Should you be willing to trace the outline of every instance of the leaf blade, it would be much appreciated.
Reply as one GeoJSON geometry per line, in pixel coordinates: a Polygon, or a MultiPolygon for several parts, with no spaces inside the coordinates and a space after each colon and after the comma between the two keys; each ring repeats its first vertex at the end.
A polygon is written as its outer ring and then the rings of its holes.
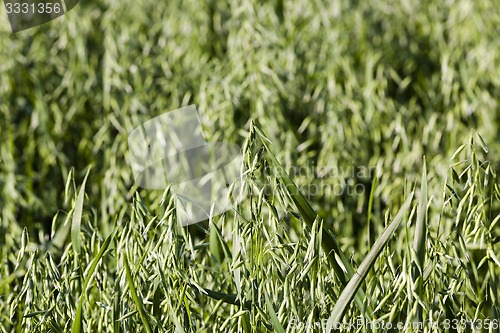
{"type": "Polygon", "coordinates": [[[413,196],[413,191],[398,212],[394,219],[377,240],[372,247],[366,257],[360,265],[356,273],[349,282],[342,292],[334,307],[332,314],[328,320],[327,325],[327,332],[330,332],[334,324],[340,323],[344,314],[369,271],[373,266],[378,256],[383,248],[388,242],[392,234],[402,221],[404,216],[410,207],[413,196]]]}
{"type": "Polygon", "coordinates": [[[91,167],[89,167],[86,174],[78,194],[74,209],[71,227],[71,239],[73,248],[76,253],[79,254],[81,250],[81,233],[80,235],[81,227],[81,222],[83,211],[83,207],[85,192],[85,185],[91,169],[91,167]]]}

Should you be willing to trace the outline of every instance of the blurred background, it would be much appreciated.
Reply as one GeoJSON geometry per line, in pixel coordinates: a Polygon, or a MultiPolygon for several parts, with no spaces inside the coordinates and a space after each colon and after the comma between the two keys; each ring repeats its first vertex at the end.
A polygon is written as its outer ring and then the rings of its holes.
{"type": "MultiPolygon", "coordinates": [[[[417,200],[426,205],[420,182],[427,184],[428,217],[421,229],[428,238],[420,245],[424,260],[416,261],[412,248],[416,205],[405,214],[405,221],[384,249],[364,283],[367,303],[377,307],[375,317],[391,320],[413,320],[422,308],[425,320],[455,318],[459,314],[468,319],[498,318],[498,225],[500,210],[500,187],[496,174],[500,168],[500,1],[459,0],[435,1],[259,0],[229,1],[82,0],[67,14],[48,23],[17,33],[0,35],[0,331],[67,332],[73,323],[86,325],[86,331],[141,331],[149,319],[158,331],[180,331],[180,325],[194,332],[274,330],[278,325],[262,301],[269,294],[281,323],[293,332],[293,320],[319,322],[329,316],[344,286],[321,250],[321,226],[334,233],[355,268],[415,187],[417,200]],[[162,113],[195,103],[207,142],[224,141],[242,146],[253,195],[243,201],[237,210],[189,228],[177,228],[170,209],[168,193],[141,189],[135,184],[128,160],[128,136],[134,128],[162,113]],[[321,218],[310,222],[300,215],[268,159],[274,154],[321,218]],[[200,293],[195,284],[232,295],[233,303],[200,293]],[[251,124],[261,129],[270,140],[270,152],[265,151],[251,124]],[[253,312],[234,302],[236,296],[262,307],[253,312]],[[91,283],[88,267],[101,260],[91,283]],[[147,316],[136,314],[144,299],[147,316]],[[133,271],[125,273],[127,255],[133,271]],[[422,178],[425,155],[428,178],[422,178]],[[131,295],[135,283],[139,297],[131,295]],[[109,244],[110,249],[96,257],[109,244]]],[[[348,318],[363,314],[352,305],[348,318]]]]}
{"type": "MultiPolygon", "coordinates": [[[[142,122],[181,106],[196,104],[200,113],[207,140],[242,144],[246,137],[250,118],[272,139],[274,152],[285,166],[326,166],[346,170],[360,167],[370,171],[367,176],[348,175],[320,181],[322,185],[337,182],[353,187],[359,183],[368,190],[375,174],[380,177],[377,195],[380,205],[398,204],[401,194],[392,190],[421,175],[422,156],[426,154],[432,175],[444,182],[452,154],[477,132],[488,145],[488,157],[498,169],[499,153],[500,15],[496,1],[477,2],[465,0],[434,2],[387,1],[366,3],[355,1],[205,1],[84,1],[63,17],[33,29],[0,37],[0,205],[3,235],[6,229],[26,226],[35,230],[49,230],[54,214],[68,205],[64,198],[66,180],[71,167],[80,183],[89,165],[93,165],[87,192],[104,221],[128,202],[133,181],[130,168],[126,162],[128,133],[142,122]]],[[[336,216],[341,224],[366,215],[366,195],[331,195],[323,191],[310,199],[326,218],[336,216]]],[[[311,176],[294,178],[298,185],[311,183],[311,176]]]]}

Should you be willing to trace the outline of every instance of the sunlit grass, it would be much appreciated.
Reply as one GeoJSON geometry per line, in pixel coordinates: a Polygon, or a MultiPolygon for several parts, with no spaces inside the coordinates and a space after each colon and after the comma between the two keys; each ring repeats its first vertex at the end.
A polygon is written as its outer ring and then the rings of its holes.
{"type": "MultiPolygon", "coordinates": [[[[500,318],[500,232],[500,203],[499,84],[499,2],[385,2],[352,4],[347,1],[254,2],[126,1],[109,0],[78,4],[64,19],[13,35],[0,36],[0,332],[290,332],[323,331],[317,324],[340,321],[424,322],[425,332],[437,331],[430,322],[442,325],[455,319],[483,324],[500,318]],[[196,225],[182,228],[175,217],[175,206],[170,190],[152,191],[137,188],[127,161],[127,137],[131,130],[159,114],[193,103],[197,105],[207,141],[233,142],[242,145],[248,195],[236,209],[196,225]]],[[[369,331],[365,324],[357,331],[369,331]]]]}

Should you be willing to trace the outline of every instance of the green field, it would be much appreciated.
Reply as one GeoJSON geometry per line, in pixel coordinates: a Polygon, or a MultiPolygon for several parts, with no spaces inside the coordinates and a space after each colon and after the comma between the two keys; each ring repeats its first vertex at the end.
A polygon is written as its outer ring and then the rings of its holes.
{"type": "Polygon", "coordinates": [[[500,332],[500,1],[372,1],[223,1],[84,0],[61,18],[25,31],[0,36],[0,332],[354,332],[500,332]],[[135,127],[167,111],[196,104],[207,142],[230,142],[242,147],[247,195],[237,208],[184,228],[177,219],[172,190],[147,190],[135,184],[129,159],[128,136],[135,127]]]}

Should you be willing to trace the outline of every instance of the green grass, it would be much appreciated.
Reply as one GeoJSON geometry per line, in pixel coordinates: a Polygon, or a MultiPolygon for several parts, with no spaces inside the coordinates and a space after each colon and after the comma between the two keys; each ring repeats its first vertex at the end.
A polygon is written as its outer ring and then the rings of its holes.
{"type": "MultiPolygon", "coordinates": [[[[81,3],[61,19],[14,35],[0,35],[0,298],[0,332],[322,332],[340,321],[424,322],[425,332],[434,332],[430,320],[440,325],[441,331],[455,320],[500,323],[500,184],[497,174],[500,169],[500,62],[500,2],[448,1],[353,3],[346,1],[195,1],[109,0],[81,3]],[[241,144],[246,172],[245,185],[249,194],[236,209],[190,227],[179,226],[171,191],[147,191],[136,186],[128,163],[127,136],[136,126],[160,114],[190,104],[197,104],[207,141],[223,141],[241,144]]],[[[365,325],[345,332],[371,330],[365,325]]],[[[405,332],[419,331],[409,326],[405,332]]]]}

